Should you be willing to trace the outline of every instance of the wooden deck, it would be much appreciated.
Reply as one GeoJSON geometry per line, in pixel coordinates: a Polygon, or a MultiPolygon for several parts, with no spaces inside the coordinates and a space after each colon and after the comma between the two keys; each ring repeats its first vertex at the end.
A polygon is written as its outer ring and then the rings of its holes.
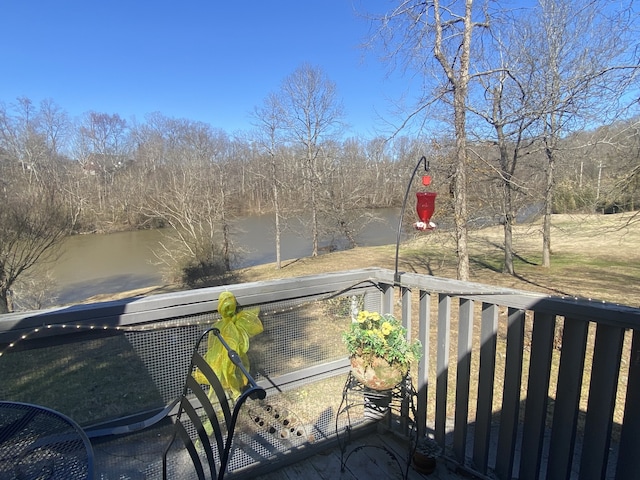
{"type": "Polygon", "coordinates": [[[405,471],[408,475],[406,480],[456,480],[471,477],[467,475],[459,475],[449,470],[443,459],[438,461],[436,471],[428,475],[419,474],[412,466],[407,467],[407,445],[400,441],[397,436],[391,433],[376,433],[354,440],[347,448],[348,457],[344,471],[341,471],[341,460],[340,449],[336,447],[267,474],[251,477],[257,480],[358,480],[380,479],[403,480],[405,471]]]}
{"type": "MultiPolygon", "coordinates": [[[[422,475],[409,466],[407,471],[407,443],[403,441],[395,434],[388,432],[369,434],[353,440],[347,447],[348,457],[344,471],[341,471],[341,460],[340,449],[335,445],[303,459],[304,452],[298,452],[289,465],[284,465],[271,472],[267,473],[269,466],[228,475],[228,479],[249,480],[388,480],[403,480],[405,471],[409,474],[405,480],[456,480],[474,478],[470,475],[459,475],[449,469],[442,458],[438,460],[436,471],[429,475],[422,475]]],[[[169,441],[165,434],[170,432],[163,427],[152,429],[152,434],[147,431],[138,432],[125,438],[110,437],[94,440],[94,450],[97,472],[96,477],[105,480],[150,480],[162,478],[161,471],[161,458],[163,450],[169,441]]],[[[181,476],[179,480],[192,478],[181,476]]]]}

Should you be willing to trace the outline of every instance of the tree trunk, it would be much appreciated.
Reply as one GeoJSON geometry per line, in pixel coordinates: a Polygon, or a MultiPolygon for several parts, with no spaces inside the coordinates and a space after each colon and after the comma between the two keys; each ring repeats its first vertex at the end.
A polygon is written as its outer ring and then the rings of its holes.
{"type": "MultiPolygon", "coordinates": [[[[543,240],[542,251],[542,266],[548,268],[550,267],[551,247],[551,226],[552,204],[552,190],[551,173],[549,172],[547,179],[547,183],[545,191],[544,208],[542,235],[543,240]]],[[[551,172],[553,165],[549,164],[548,166],[551,172]]]]}
{"type": "Polygon", "coordinates": [[[314,183],[312,179],[311,184],[311,190],[310,194],[311,198],[312,220],[312,257],[318,256],[318,247],[319,249],[318,240],[319,233],[318,224],[317,206],[316,197],[316,193],[314,183]]]}
{"type": "Polygon", "coordinates": [[[457,276],[459,280],[468,281],[470,273],[468,247],[468,232],[467,223],[468,219],[466,194],[467,190],[467,183],[466,172],[467,162],[466,121],[467,99],[469,79],[469,67],[472,29],[471,14],[472,0],[465,0],[464,34],[461,51],[460,67],[457,80],[453,85],[454,118],[456,139],[456,171],[454,185],[454,211],[458,257],[457,276]]]}
{"type": "Polygon", "coordinates": [[[542,267],[549,268],[551,263],[551,218],[553,211],[553,196],[554,174],[555,167],[554,148],[552,140],[548,140],[545,150],[547,158],[547,163],[546,182],[544,198],[544,209],[542,235],[543,240],[542,251],[542,267]]]}
{"type": "Polygon", "coordinates": [[[473,30],[472,13],[473,0],[465,0],[465,7],[463,35],[459,50],[460,59],[457,71],[451,66],[457,61],[446,57],[444,50],[443,30],[446,24],[441,17],[441,8],[438,1],[434,1],[434,21],[436,26],[434,52],[436,58],[442,67],[448,79],[453,91],[454,126],[456,141],[456,150],[455,171],[453,181],[455,234],[457,250],[457,278],[464,281],[468,280],[470,275],[468,248],[466,181],[467,151],[466,138],[466,115],[472,30],[473,30]]]}
{"type": "MultiPolygon", "coordinates": [[[[504,258],[503,273],[507,273],[511,275],[515,274],[513,262],[513,234],[512,229],[514,216],[512,198],[512,179],[515,168],[517,155],[515,152],[513,162],[510,169],[506,140],[502,124],[496,124],[496,131],[499,145],[502,186],[503,196],[503,211],[504,243],[504,258]]],[[[495,106],[494,111],[498,112],[499,104],[495,106]]],[[[496,96],[496,101],[500,101],[501,97],[496,96]]]]}
{"type": "Polygon", "coordinates": [[[457,93],[457,88],[454,94],[455,113],[456,149],[456,164],[454,180],[454,211],[455,231],[457,250],[457,278],[464,281],[468,281],[470,270],[469,265],[468,244],[466,186],[466,166],[467,162],[465,118],[464,94],[457,93]]]}
{"type": "Polygon", "coordinates": [[[318,206],[318,200],[317,196],[318,184],[316,168],[316,160],[315,153],[312,149],[311,134],[311,130],[308,131],[307,150],[307,154],[308,174],[310,190],[311,213],[312,219],[312,257],[318,256],[319,246],[318,206]]]}
{"type": "Polygon", "coordinates": [[[7,289],[2,288],[4,289],[0,289],[0,314],[10,313],[12,310],[11,292],[7,289]]]}
{"type": "Polygon", "coordinates": [[[276,258],[276,269],[281,269],[281,236],[280,213],[280,207],[278,191],[276,164],[275,158],[272,157],[272,186],[273,202],[275,214],[275,236],[276,258]]]}
{"type": "Polygon", "coordinates": [[[227,272],[231,270],[231,243],[229,227],[225,212],[226,200],[224,189],[221,189],[222,204],[221,211],[221,217],[223,240],[223,257],[225,269],[227,272]]]}
{"type": "Polygon", "coordinates": [[[279,209],[280,208],[276,207],[275,214],[275,236],[276,258],[276,269],[281,269],[281,233],[280,216],[279,209]]]}
{"type": "Polygon", "coordinates": [[[511,275],[515,275],[513,260],[513,241],[512,226],[513,218],[510,213],[506,213],[504,219],[504,260],[503,273],[507,273],[511,275]]]}

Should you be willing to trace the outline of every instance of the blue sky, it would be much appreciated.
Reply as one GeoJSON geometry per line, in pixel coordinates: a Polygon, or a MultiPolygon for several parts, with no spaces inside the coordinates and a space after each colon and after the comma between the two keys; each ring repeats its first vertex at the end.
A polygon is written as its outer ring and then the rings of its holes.
{"type": "Polygon", "coordinates": [[[304,62],[320,67],[336,85],[351,127],[349,134],[370,138],[376,133],[379,115],[385,116],[390,107],[390,99],[399,97],[404,90],[402,78],[388,78],[386,69],[372,53],[367,54],[358,46],[366,37],[370,25],[355,13],[364,5],[370,10],[383,11],[393,3],[386,0],[275,0],[270,1],[198,0],[167,1],[117,0],[5,0],[0,3],[0,22],[3,40],[0,50],[0,101],[9,104],[22,95],[36,102],[50,98],[74,118],[90,110],[143,120],[146,113],[159,112],[169,117],[203,121],[230,134],[251,129],[249,114],[271,92],[277,90],[282,80],[304,62]]]}

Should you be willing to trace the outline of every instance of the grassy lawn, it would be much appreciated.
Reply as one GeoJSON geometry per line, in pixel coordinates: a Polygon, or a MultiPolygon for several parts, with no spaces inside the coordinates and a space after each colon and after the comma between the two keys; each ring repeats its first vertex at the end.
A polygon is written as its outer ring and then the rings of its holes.
{"type": "MultiPolygon", "coordinates": [[[[541,267],[542,238],[540,221],[514,227],[515,276],[501,273],[503,264],[503,229],[499,226],[470,231],[469,238],[471,281],[538,292],[596,299],[640,307],[640,219],[628,213],[613,215],[554,215],[552,222],[552,252],[550,269],[541,267]]],[[[282,278],[344,270],[348,268],[380,267],[395,270],[395,245],[360,248],[283,262],[283,267],[278,271],[273,263],[244,269],[237,272],[240,281],[253,281],[282,278]]],[[[420,273],[454,279],[456,275],[455,243],[451,233],[437,231],[430,233],[419,233],[399,247],[399,270],[420,273]]]]}
{"type": "Polygon", "coordinates": [[[131,415],[141,410],[162,407],[164,403],[144,364],[134,348],[122,334],[112,337],[23,351],[12,352],[0,357],[0,398],[23,401],[44,405],[62,412],[83,424],[116,417],[131,415]]]}

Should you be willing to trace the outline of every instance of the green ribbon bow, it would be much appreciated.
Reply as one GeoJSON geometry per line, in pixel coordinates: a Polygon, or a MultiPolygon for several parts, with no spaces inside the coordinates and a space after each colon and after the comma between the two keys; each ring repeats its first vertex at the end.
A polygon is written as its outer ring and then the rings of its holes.
{"type": "MultiPolygon", "coordinates": [[[[224,292],[219,295],[218,310],[222,318],[213,325],[220,330],[221,335],[232,349],[237,352],[246,369],[249,370],[250,364],[247,354],[249,347],[249,339],[263,331],[263,326],[258,316],[259,308],[251,308],[236,312],[237,304],[235,296],[230,292],[224,292]]],[[[207,351],[204,358],[218,376],[223,387],[230,392],[232,398],[237,398],[247,383],[247,379],[228,357],[227,351],[222,344],[212,332],[208,337],[207,351]]],[[[195,372],[194,376],[199,383],[203,384],[207,383],[203,376],[199,372],[195,372]]]]}

